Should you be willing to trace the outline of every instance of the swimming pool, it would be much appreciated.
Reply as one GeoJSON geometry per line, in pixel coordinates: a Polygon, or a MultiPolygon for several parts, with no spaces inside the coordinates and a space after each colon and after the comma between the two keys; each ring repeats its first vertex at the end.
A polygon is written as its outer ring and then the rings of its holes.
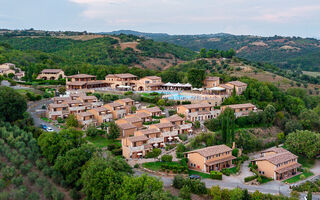
{"type": "Polygon", "coordinates": [[[166,98],[170,100],[191,100],[195,98],[194,96],[181,94],[175,93],[177,94],[172,94],[167,96],[166,98]]]}

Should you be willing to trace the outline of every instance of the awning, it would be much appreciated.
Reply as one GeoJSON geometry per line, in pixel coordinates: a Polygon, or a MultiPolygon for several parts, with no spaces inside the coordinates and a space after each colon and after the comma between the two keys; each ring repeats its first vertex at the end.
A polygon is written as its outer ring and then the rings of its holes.
{"type": "Polygon", "coordinates": [[[120,88],[131,88],[131,86],[127,86],[126,86],[121,85],[116,87],[120,88]]]}
{"type": "Polygon", "coordinates": [[[142,156],[144,154],[141,153],[137,153],[138,156],[142,156]]]}
{"type": "Polygon", "coordinates": [[[179,137],[174,137],[174,139],[179,139],[179,137]]]}
{"type": "Polygon", "coordinates": [[[153,144],[153,146],[157,147],[158,146],[157,142],[156,144],[153,144]]]}
{"type": "Polygon", "coordinates": [[[172,140],[173,138],[171,136],[167,139],[172,140]]]}
{"type": "Polygon", "coordinates": [[[213,87],[211,88],[207,88],[207,90],[216,91],[223,91],[227,89],[220,87],[213,87]]]}

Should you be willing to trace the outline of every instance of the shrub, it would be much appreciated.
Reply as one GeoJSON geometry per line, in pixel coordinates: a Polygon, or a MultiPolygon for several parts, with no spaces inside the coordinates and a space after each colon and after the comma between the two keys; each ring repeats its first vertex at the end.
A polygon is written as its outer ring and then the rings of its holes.
{"type": "Polygon", "coordinates": [[[120,147],[119,149],[115,149],[111,151],[113,155],[118,156],[122,155],[122,150],[120,147]]]}
{"type": "Polygon", "coordinates": [[[28,200],[39,200],[40,198],[40,196],[35,192],[31,192],[33,193],[30,193],[27,199],[28,200]]]}
{"type": "Polygon", "coordinates": [[[194,127],[197,129],[200,128],[200,124],[201,125],[199,121],[195,121],[194,123],[194,127]]]}
{"type": "Polygon", "coordinates": [[[302,174],[301,176],[300,174],[300,179],[303,180],[306,178],[304,174],[302,174]]]}
{"type": "Polygon", "coordinates": [[[38,178],[38,174],[34,172],[29,172],[27,176],[29,181],[33,184],[33,182],[34,184],[37,178],[38,178]]]}
{"type": "Polygon", "coordinates": [[[65,121],[60,117],[58,117],[57,120],[58,123],[64,123],[65,121]]]}
{"type": "Polygon", "coordinates": [[[123,94],[127,96],[129,95],[132,95],[134,93],[132,91],[128,91],[123,94]]]}
{"type": "MultiPolygon", "coordinates": [[[[5,189],[6,185],[6,182],[2,179],[0,179],[0,192],[5,189]]],[[[0,199],[1,199],[1,198],[0,197],[0,199]]]]}
{"type": "Polygon", "coordinates": [[[256,175],[252,175],[254,176],[245,177],[244,180],[246,182],[248,182],[253,180],[259,177],[256,175]]]}
{"type": "Polygon", "coordinates": [[[2,169],[2,175],[5,180],[11,180],[14,176],[16,173],[15,167],[6,166],[6,167],[2,169]]]}
{"type": "Polygon", "coordinates": [[[29,163],[25,165],[22,165],[20,166],[20,170],[23,175],[25,175],[31,170],[32,166],[33,165],[29,163]]]}
{"type": "Polygon", "coordinates": [[[188,135],[186,134],[179,134],[179,136],[180,140],[185,141],[188,139],[188,135]]]}
{"type": "Polygon", "coordinates": [[[52,171],[52,169],[50,167],[46,166],[42,169],[43,174],[46,176],[51,177],[52,171]]]}
{"type": "Polygon", "coordinates": [[[0,200],[9,200],[10,198],[10,194],[7,192],[1,192],[0,195],[0,200]]]}
{"type": "Polygon", "coordinates": [[[171,116],[175,114],[176,114],[176,110],[170,110],[168,111],[169,115],[170,116],[171,116]]]}
{"type": "Polygon", "coordinates": [[[173,182],[173,187],[179,189],[181,189],[185,184],[185,180],[182,176],[178,175],[174,177],[173,182]]]}
{"type": "Polygon", "coordinates": [[[73,200],[79,200],[81,197],[78,191],[74,188],[74,190],[73,188],[70,192],[70,195],[73,200]]]}
{"type": "Polygon", "coordinates": [[[228,169],[225,168],[221,170],[221,173],[227,176],[230,176],[231,173],[230,172],[228,169]]]}
{"type": "Polygon", "coordinates": [[[38,159],[36,162],[36,167],[40,170],[42,170],[47,164],[45,159],[38,159]]]}
{"type": "Polygon", "coordinates": [[[164,155],[161,157],[161,161],[166,162],[172,162],[172,155],[164,155]]]}
{"type": "Polygon", "coordinates": [[[239,153],[239,149],[238,148],[234,148],[232,151],[232,155],[236,157],[238,157],[239,153]]]}
{"type": "Polygon", "coordinates": [[[179,197],[181,197],[183,199],[190,200],[191,198],[191,189],[186,185],[184,185],[181,189],[179,193],[179,197]]]}
{"type": "Polygon", "coordinates": [[[17,176],[19,177],[15,177],[12,179],[12,183],[17,187],[21,186],[23,183],[23,177],[21,176],[17,176]]]}
{"type": "Polygon", "coordinates": [[[156,148],[146,154],[146,157],[149,158],[154,158],[158,157],[161,153],[161,149],[156,148]]]}
{"type": "Polygon", "coordinates": [[[135,164],[134,167],[135,168],[139,168],[139,164],[135,164]]]}
{"type": "Polygon", "coordinates": [[[261,176],[258,176],[257,181],[261,184],[262,183],[262,179],[261,176]]]}
{"type": "Polygon", "coordinates": [[[222,180],[222,173],[217,171],[211,171],[210,173],[210,177],[213,179],[218,180],[222,180]]]}

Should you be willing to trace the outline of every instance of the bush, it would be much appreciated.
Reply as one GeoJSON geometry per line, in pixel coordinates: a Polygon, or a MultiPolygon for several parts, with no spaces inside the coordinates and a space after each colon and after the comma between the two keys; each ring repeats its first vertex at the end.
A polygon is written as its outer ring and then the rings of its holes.
{"type": "Polygon", "coordinates": [[[64,123],[65,121],[60,117],[58,117],[57,120],[58,123],[64,123]]]}
{"type": "Polygon", "coordinates": [[[225,168],[221,170],[221,173],[227,176],[230,176],[231,173],[230,172],[228,169],[225,168]]]}
{"type": "MultiPolygon", "coordinates": [[[[0,192],[5,189],[6,185],[6,182],[2,179],[0,179],[0,192]]],[[[1,199],[1,198],[0,197],[0,199],[1,199]]]]}
{"type": "Polygon", "coordinates": [[[169,115],[170,116],[171,116],[175,114],[176,114],[176,110],[170,110],[168,111],[169,115]]]}
{"type": "Polygon", "coordinates": [[[210,177],[213,179],[218,180],[222,180],[222,173],[217,171],[211,171],[210,173],[210,177]]]}
{"type": "Polygon", "coordinates": [[[79,200],[81,197],[78,191],[74,188],[74,190],[73,188],[70,192],[70,195],[73,200],[79,200]]]}
{"type": "Polygon", "coordinates": [[[42,170],[46,165],[47,167],[47,161],[44,159],[38,159],[36,162],[36,167],[40,170],[42,170]]]}
{"type": "Polygon", "coordinates": [[[135,168],[139,168],[139,164],[135,164],[134,167],[135,168]]]}
{"type": "Polygon", "coordinates": [[[245,177],[244,180],[246,182],[248,182],[256,179],[257,178],[259,177],[256,175],[252,175],[254,176],[245,177]]]}
{"type": "Polygon", "coordinates": [[[236,157],[238,157],[239,153],[239,149],[238,148],[234,148],[232,151],[232,155],[236,157]]]}
{"type": "Polygon", "coordinates": [[[180,189],[184,186],[185,182],[184,178],[182,176],[178,175],[174,177],[173,182],[173,187],[179,189],[180,189]]]}
{"type": "Polygon", "coordinates": [[[30,193],[30,194],[27,199],[28,200],[39,200],[40,198],[40,197],[37,193],[34,192],[30,193]]]}
{"type": "Polygon", "coordinates": [[[38,178],[38,174],[34,172],[29,172],[27,176],[29,181],[33,184],[33,182],[34,184],[37,178],[38,178]]]}
{"type": "Polygon", "coordinates": [[[179,136],[180,140],[185,141],[188,139],[188,135],[186,134],[179,134],[179,136]]]}
{"type": "Polygon", "coordinates": [[[7,166],[6,167],[2,169],[2,175],[5,180],[11,180],[14,176],[16,173],[15,167],[11,167],[7,166]]]}
{"type": "Polygon", "coordinates": [[[172,162],[172,155],[164,155],[161,157],[161,161],[166,162],[172,162]]]}
{"type": "Polygon", "coordinates": [[[17,176],[19,177],[15,177],[12,179],[12,183],[17,187],[21,186],[23,183],[23,177],[21,176],[17,176]]]}
{"type": "Polygon", "coordinates": [[[115,149],[111,151],[113,155],[118,156],[122,155],[122,150],[120,147],[119,149],[115,149]]]}
{"type": "Polygon", "coordinates": [[[129,95],[132,95],[134,93],[132,91],[128,91],[123,94],[127,96],[129,95]]]}
{"type": "Polygon", "coordinates": [[[258,176],[257,181],[261,184],[262,183],[262,179],[261,176],[258,176]]]}
{"type": "Polygon", "coordinates": [[[306,179],[305,175],[303,174],[301,175],[300,176],[301,181],[302,180],[306,179]]]}
{"type": "Polygon", "coordinates": [[[191,189],[186,185],[184,185],[181,189],[179,193],[179,197],[183,199],[190,200],[191,198],[191,189]]]}
{"type": "Polygon", "coordinates": [[[161,149],[156,148],[146,154],[146,157],[149,158],[154,158],[158,157],[161,153],[161,149]]]}
{"type": "Polygon", "coordinates": [[[33,165],[29,163],[25,165],[22,165],[20,166],[20,170],[23,175],[25,175],[31,170],[32,166],[33,165]]]}

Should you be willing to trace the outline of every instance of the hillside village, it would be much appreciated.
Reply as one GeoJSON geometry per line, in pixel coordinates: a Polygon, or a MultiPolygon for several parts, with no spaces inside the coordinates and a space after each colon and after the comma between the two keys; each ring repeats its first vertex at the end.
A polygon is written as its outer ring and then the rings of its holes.
{"type": "MultiPolygon", "coordinates": [[[[198,53],[178,47],[125,35],[98,37],[94,34],[80,33],[68,35],[57,33],[49,37],[43,34],[38,38],[6,38],[2,40],[9,45],[0,44],[0,52],[5,49],[3,63],[0,67],[1,82],[0,93],[0,109],[0,172],[0,192],[15,192],[17,199],[25,199],[28,195],[40,199],[131,199],[161,199],[229,199],[239,193],[243,198],[236,199],[264,199],[298,199],[307,195],[319,196],[320,114],[319,85],[295,77],[281,76],[283,71],[271,72],[265,70],[264,66],[238,58],[235,51],[202,50],[198,53]],[[139,186],[155,190],[142,198],[143,191],[134,188],[139,186]],[[32,63],[25,63],[21,55],[32,57],[32,63]],[[41,58],[35,55],[41,51],[41,58]]],[[[14,32],[9,34],[22,34],[14,32]]]]}

